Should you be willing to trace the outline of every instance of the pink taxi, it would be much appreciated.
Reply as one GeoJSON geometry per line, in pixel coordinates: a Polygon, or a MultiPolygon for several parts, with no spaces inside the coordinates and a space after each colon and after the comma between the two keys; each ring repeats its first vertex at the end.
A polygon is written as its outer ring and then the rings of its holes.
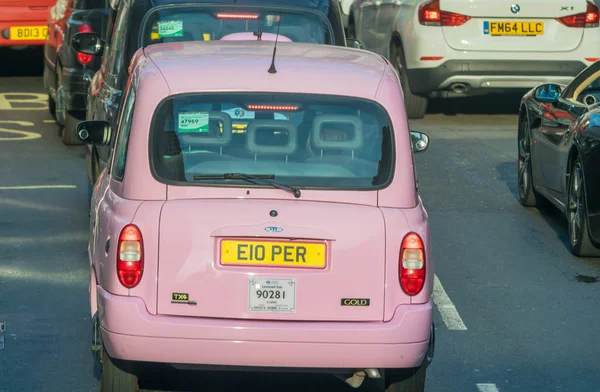
{"type": "Polygon", "coordinates": [[[139,50],[131,61],[130,76],[115,127],[101,121],[84,121],[77,126],[78,137],[85,143],[114,146],[107,169],[102,172],[92,196],[89,252],[91,269],[90,296],[95,335],[92,342],[102,355],[102,391],[136,391],[141,368],[150,363],[186,369],[204,369],[289,370],[331,373],[357,388],[362,382],[393,391],[424,391],[425,371],[433,356],[432,290],[434,277],[427,215],[417,190],[413,153],[427,150],[429,138],[421,132],[409,132],[398,75],[391,64],[379,55],[357,49],[278,41],[275,53],[273,41],[224,41],[158,44],[139,50]]]}

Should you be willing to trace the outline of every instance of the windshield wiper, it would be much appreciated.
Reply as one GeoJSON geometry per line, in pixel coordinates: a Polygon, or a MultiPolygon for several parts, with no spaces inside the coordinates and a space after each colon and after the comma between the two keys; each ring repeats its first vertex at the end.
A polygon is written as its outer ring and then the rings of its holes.
{"type": "Polygon", "coordinates": [[[273,174],[256,174],[234,173],[227,173],[220,175],[198,175],[193,177],[194,180],[216,180],[220,179],[243,180],[257,184],[268,185],[290,192],[298,199],[301,195],[301,191],[296,187],[291,186],[274,181],[275,175],[273,174]]]}

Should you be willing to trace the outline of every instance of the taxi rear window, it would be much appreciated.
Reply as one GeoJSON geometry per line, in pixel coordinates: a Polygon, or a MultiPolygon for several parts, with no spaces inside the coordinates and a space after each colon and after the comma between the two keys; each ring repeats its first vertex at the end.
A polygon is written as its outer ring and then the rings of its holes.
{"type": "Polygon", "coordinates": [[[156,43],[219,40],[230,34],[247,32],[252,33],[259,32],[276,34],[279,26],[279,34],[286,37],[295,42],[322,44],[333,44],[334,40],[331,27],[326,17],[315,11],[309,10],[249,6],[245,7],[237,6],[215,6],[193,5],[177,6],[171,5],[164,8],[155,8],[149,12],[142,26],[142,46],[148,46],[156,43]]]}
{"type": "Polygon", "coordinates": [[[183,95],[170,97],[159,106],[153,119],[150,141],[150,164],[155,177],[162,182],[183,185],[219,185],[250,186],[248,182],[215,178],[230,173],[273,175],[278,182],[302,188],[372,190],[385,187],[392,178],[394,161],[394,145],[390,119],[385,109],[373,101],[346,97],[306,94],[222,93],[183,95]]]}

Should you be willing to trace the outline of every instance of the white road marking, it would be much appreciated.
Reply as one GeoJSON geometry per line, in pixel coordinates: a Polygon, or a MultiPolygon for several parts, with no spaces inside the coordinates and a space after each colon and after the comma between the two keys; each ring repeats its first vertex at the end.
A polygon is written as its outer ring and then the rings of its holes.
{"type": "Polygon", "coordinates": [[[479,391],[480,392],[499,392],[499,390],[496,385],[497,384],[485,383],[478,383],[476,385],[479,391]]]}
{"type": "Polygon", "coordinates": [[[52,234],[34,237],[12,236],[13,237],[5,236],[0,237],[0,246],[14,246],[35,245],[50,244],[54,245],[78,242],[83,242],[89,240],[89,236],[88,232],[75,232],[73,233],[64,233],[56,235],[52,234]]]}
{"type": "Polygon", "coordinates": [[[446,293],[437,275],[434,275],[434,292],[433,299],[442,317],[442,318],[448,329],[453,330],[467,330],[467,329],[455,306],[446,293]]]}
{"type": "Polygon", "coordinates": [[[32,186],[0,186],[0,190],[28,190],[49,189],[75,189],[78,187],[74,185],[34,185],[32,186]]]}

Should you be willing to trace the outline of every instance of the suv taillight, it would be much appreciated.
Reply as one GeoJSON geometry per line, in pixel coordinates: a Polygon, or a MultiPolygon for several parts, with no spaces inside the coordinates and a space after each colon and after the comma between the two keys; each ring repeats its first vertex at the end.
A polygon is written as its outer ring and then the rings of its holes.
{"type": "MultiPolygon", "coordinates": [[[[92,55],[81,53],[77,53],[77,58],[79,62],[83,65],[87,65],[88,64],[92,61],[93,57],[92,55]]],[[[82,24],[78,29],[78,33],[81,33],[92,32],[92,30],[90,26],[86,24],[82,24]]]]}
{"type": "Polygon", "coordinates": [[[428,26],[460,26],[467,22],[471,17],[466,15],[445,11],[440,10],[440,5],[439,0],[430,0],[430,1],[423,3],[419,8],[418,16],[420,24],[428,26]]]}
{"type": "Polygon", "coordinates": [[[125,287],[130,289],[138,285],[142,277],[144,265],[143,244],[141,232],[137,226],[132,224],[128,224],[121,231],[118,243],[117,252],[117,272],[120,283],[125,287]]]}
{"type": "Polygon", "coordinates": [[[563,17],[556,20],[568,27],[579,28],[583,28],[598,27],[600,19],[600,9],[593,3],[587,0],[587,9],[585,13],[582,13],[563,17]]]}
{"type": "Polygon", "coordinates": [[[423,288],[425,281],[426,268],[425,251],[421,237],[415,233],[409,233],[403,238],[400,252],[399,265],[399,277],[402,290],[407,294],[411,296],[417,295],[423,288]]]}

